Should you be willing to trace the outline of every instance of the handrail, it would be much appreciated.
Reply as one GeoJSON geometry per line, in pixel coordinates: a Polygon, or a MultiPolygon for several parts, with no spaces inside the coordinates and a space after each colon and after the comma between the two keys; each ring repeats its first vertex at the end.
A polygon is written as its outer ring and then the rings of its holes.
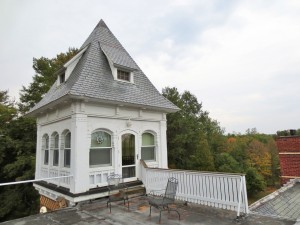
{"type": "Polygon", "coordinates": [[[144,168],[150,168],[148,166],[143,159],[140,159],[140,162],[144,168]]]}
{"type": "Polygon", "coordinates": [[[148,167],[148,166],[144,160],[140,159],[140,162],[144,167],[145,168],[153,170],[162,170],[178,172],[191,173],[198,173],[200,172],[204,174],[222,175],[231,176],[244,176],[247,174],[241,173],[225,173],[221,172],[205,171],[189,170],[178,169],[174,169],[158,168],[148,167]]]}
{"type": "Polygon", "coordinates": [[[44,181],[48,180],[57,179],[66,178],[73,177],[73,175],[69,175],[67,176],[63,176],[55,177],[45,178],[30,180],[20,181],[14,182],[0,183],[0,186],[3,186],[12,185],[26,183],[31,183],[32,181],[32,183],[40,181],[44,181]]]}

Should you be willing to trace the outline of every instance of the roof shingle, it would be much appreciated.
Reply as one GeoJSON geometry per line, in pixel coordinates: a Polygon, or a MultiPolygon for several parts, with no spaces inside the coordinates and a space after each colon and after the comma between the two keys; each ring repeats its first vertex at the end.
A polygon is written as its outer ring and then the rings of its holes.
{"type": "Polygon", "coordinates": [[[154,86],[111,32],[106,25],[102,19],[82,46],[81,49],[88,47],[65,83],[58,86],[54,84],[42,100],[33,107],[28,114],[35,114],[35,112],[51,103],[55,103],[55,101],[63,97],[80,97],[93,98],[102,101],[113,103],[121,103],[152,108],[168,112],[173,112],[179,110],[176,106],[161,95],[154,86]],[[107,57],[112,61],[114,65],[127,68],[132,70],[134,77],[134,84],[122,82],[114,80],[110,66],[107,57]]]}

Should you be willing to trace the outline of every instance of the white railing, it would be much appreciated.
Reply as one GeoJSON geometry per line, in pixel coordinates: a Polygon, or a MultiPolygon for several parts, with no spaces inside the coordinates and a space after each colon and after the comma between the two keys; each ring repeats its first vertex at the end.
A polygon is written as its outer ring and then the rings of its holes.
{"type": "Polygon", "coordinates": [[[59,170],[55,168],[43,168],[42,166],[40,176],[41,179],[46,178],[63,177],[59,179],[49,179],[48,183],[52,183],[58,186],[67,187],[65,188],[70,188],[71,184],[71,181],[72,177],[70,171],[64,170],[59,170]]]}
{"type": "Polygon", "coordinates": [[[90,188],[100,187],[105,186],[107,186],[107,178],[109,175],[114,173],[114,169],[109,169],[105,170],[91,170],[89,173],[89,180],[90,188]]]}
{"type": "Polygon", "coordinates": [[[146,164],[142,161],[141,171],[142,179],[148,194],[151,190],[164,189],[167,183],[168,177],[174,177],[178,179],[178,188],[176,196],[178,200],[181,200],[193,203],[231,210],[236,211],[239,217],[241,212],[248,214],[248,204],[246,186],[245,175],[241,174],[232,174],[220,173],[206,172],[182,170],[152,168],[148,168],[146,164]]]}

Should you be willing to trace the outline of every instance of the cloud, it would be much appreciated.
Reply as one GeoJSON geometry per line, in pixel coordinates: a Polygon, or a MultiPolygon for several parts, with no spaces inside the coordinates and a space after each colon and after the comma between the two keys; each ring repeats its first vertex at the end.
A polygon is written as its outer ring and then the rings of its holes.
{"type": "Polygon", "coordinates": [[[9,89],[11,95],[17,96],[22,85],[28,85],[34,74],[32,67],[32,57],[53,57],[60,52],[64,52],[70,47],[80,47],[99,20],[103,18],[112,31],[159,90],[167,86],[175,86],[181,91],[188,90],[195,94],[206,110],[225,127],[228,132],[244,132],[247,128],[256,127],[260,132],[273,133],[280,129],[298,128],[300,121],[299,93],[300,49],[300,2],[296,0],[285,1],[281,0],[269,1],[244,0],[246,1],[188,0],[146,1],[130,0],[125,2],[120,0],[104,2],[93,0],[87,2],[79,1],[42,1],[32,0],[25,3],[13,0],[2,0],[0,4],[0,26],[2,33],[0,37],[0,56],[1,78],[6,81],[0,83],[0,89],[9,89]]]}
{"type": "MultiPolygon", "coordinates": [[[[175,86],[182,90],[191,90],[211,113],[216,118],[220,121],[223,126],[228,127],[230,132],[235,129],[236,124],[244,124],[243,131],[252,126],[264,132],[275,132],[274,127],[268,128],[264,122],[263,117],[275,115],[277,109],[280,114],[280,108],[287,108],[289,104],[294,105],[300,99],[294,95],[300,82],[298,74],[300,70],[299,60],[300,56],[300,46],[297,41],[300,37],[299,33],[300,17],[295,14],[290,15],[289,5],[282,8],[282,2],[274,5],[266,5],[264,9],[259,5],[248,7],[250,2],[236,6],[224,24],[219,24],[191,34],[195,35],[194,42],[190,45],[185,44],[177,45],[173,39],[169,38],[163,43],[161,48],[153,50],[153,55],[143,56],[140,61],[147,73],[152,74],[153,80],[156,86],[175,86]],[[172,43],[172,48],[169,48],[169,43],[172,43]]],[[[300,112],[299,107],[293,107],[295,111],[300,112]]]]}

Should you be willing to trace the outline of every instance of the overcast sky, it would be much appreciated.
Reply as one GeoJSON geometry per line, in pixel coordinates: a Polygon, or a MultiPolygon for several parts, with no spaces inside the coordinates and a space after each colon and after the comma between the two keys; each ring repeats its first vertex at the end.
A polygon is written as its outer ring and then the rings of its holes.
{"type": "Polygon", "coordinates": [[[280,0],[266,1],[250,0],[246,1],[222,0],[151,0],[147,1],[137,0],[112,0],[108,1],[100,0],[79,1],[75,0],[29,0],[25,1],[13,0],[0,0],[0,90],[9,90],[9,94],[17,99],[22,85],[28,86],[34,74],[32,67],[33,57],[38,58],[42,56],[52,58],[61,52],[66,52],[70,46],[79,48],[100,20],[102,18],[111,30],[160,92],[165,86],[176,87],[181,91],[187,90],[194,94],[203,105],[204,109],[210,112],[210,116],[220,122],[220,126],[225,128],[226,132],[244,132],[248,128],[256,127],[259,133],[274,133],[278,130],[300,128],[300,0],[280,0]]]}

